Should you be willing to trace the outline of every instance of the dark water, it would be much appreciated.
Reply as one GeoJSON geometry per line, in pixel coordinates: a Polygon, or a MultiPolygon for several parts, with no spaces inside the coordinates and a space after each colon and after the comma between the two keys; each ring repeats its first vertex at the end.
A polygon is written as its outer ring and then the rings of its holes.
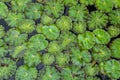
{"type": "Polygon", "coordinates": [[[0,25],[2,25],[5,29],[5,31],[8,31],[10,29],[10,25],[9,27],[8,24],[2,19],[0,19],[0,25]]]}

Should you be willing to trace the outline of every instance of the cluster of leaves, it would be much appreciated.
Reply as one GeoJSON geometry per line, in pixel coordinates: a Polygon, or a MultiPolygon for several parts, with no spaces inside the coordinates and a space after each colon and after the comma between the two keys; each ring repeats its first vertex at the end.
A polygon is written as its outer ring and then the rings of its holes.
{"type": "Polygon", "coordinates": [[[29,0],[0,0],[0,58],[0,80],[7,80],[14,75],[15,80],[111,80],[116,80],[120,78],[120,0],[35,0],[37,1],[29,0]],[[99,74],[103,75],[108,77],[110,79],[103,79],[99,74]],[[17,64],[21,59],[23,60],[23,64],[17,64]],[[6,23],[1,23],[2,20],[6,23]]]}

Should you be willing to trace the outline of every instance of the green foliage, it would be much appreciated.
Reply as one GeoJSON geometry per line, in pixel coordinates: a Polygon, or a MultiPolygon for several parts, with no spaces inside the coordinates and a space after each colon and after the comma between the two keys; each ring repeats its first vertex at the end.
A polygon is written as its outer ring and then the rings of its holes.
{"type": "Polygon", "coordinates": [[[120,0],[112,0],[113,3],[115,8],[120,8],[120,0]]]}
{"type": "Polygon", "coordinates": [[[86,17],[88,14],[88,12],[85,6],[79,4],[71,7],[70,8],[68,12],[69,15],[73,21],[85,21],[86,17]]]}
{"type": "Polygon", "coordinates": [[[13,0],[11,0],[1,0],[1,2],[9,2],[13,0]]]}
{"type": "Polygon", "coordinates": [[[15,29],[11,29],[9,30],[8,30],[5,37],[4,38],[5,42],[9,44],[11,46],[17,46],[22,44],[27,40],[28,36],[27,34],[23,33],[21,35],[20,31],[19,31],[15,29]]]}
{"type": "Polygon", "coordinates": [[[88,77],[87,76],[86,80],[102,80],[100,78],[96,77],[90,77],[92,76],[88,77]]]}
{"type": "Polygon", "coordinates": [[[9,80],[15,78],[15,80],[119,80],[120,78],[120,49],[120,0],[0,0],[0,80],[9,80]]]}
{"type": "Polygon", "coordinates": [[[72,6],[77,4],[78,0],[62,0],[65,5],[68,6],[72,6]]]}
{"type": "Polygon", "coordinates": [[[44,13],[41,17],[41,23],[45,25],[49,25],[54,23],[55,20],[53,20],[55,19],[45,14],[44,13]]]}
{"type": "Polygon", "coordinates": [[[59,30],[60,29],[62,31],[67,31],[71,29],[72,27],[72,21],[70,17],[66,16],[62,16],[61,18],[56,21],[56,24],[59,30]]]}
{"type": "Polygon", "coordinates": [[[74,78],[69,68],[64,68],[61,73],[62,79],[65,80],[69,80],[67,79],[72,80],[77,80],[75,76],[74,78]]]}
{"type": "Polygon", "coordinates": [[[74,21],[73,27],[73,31],[78,34],[83,33],[86,31],[86,23],[84,22],[77,22],[79,23],[75,22],[74,21]]]}
{"type": "Polygon", "coordinates": [[[24,12],[26,7],[27,7],[27,5],[32,1],[30,0],[13,0],[11,1],[12,9],[13,11],[18,12],[24,12]]]}
{"type": "Polygon", "coordinates": [[[102,12],[110,12],[113,8],[113,4],[112,0],[96,0],[95,5],[99,11],[100,10],[102,12]]]}
{"type": "Polygon", "coordinates": [[[104,63],[104,68],[105,72],[109,77],[113,79],[117,79],[120,78],[120,74],[119,76],[120,72],[120,68],[119,68],[120,66],[120,62],[113,59],[109,60],[108,61],[104,63]]]}
{"type": "Polygon", "coordinates": [[[54,67],[46,66],[44,70],[43,68],[43,70],[39,72],[39,75],[38,80],[59,80],[60,78],[60,74],[54,67]]]}
{"type": "Polygon", "coordinates": [[[106,31],[102,29],[97,29],[93,31],[93,32],[95,36],[95,42],[98,44],[107,44],[110,40],[110,36],[107,31],[106,31]]]}
{"type": "Polygon", "coordinates": [[[95,2],[95,0],[79,0],[80,3],[86,5],[86,6],[91,5],[93,5],[95,2]]]}
{"type": "Polygon", "coordinates": [[[95,42],[94,38],[95,40],[95,38],[94,34],[91,32],[88,31],[82,34],[79,34],[78,37],[78,41],[80,48],[85,49],[90,49],[94,46],[95,42]]]}
{"type": "Polygon", "coordinates": [[[7,52],[8,47],[2,39],[0,39],[0,59],[5,56],[8,52],[8,50],[7,52]]]}
{"type": "Polygon", "coordinates": [[[117,37],[120,33],[120,28],[116,26],[110,26],[110,28],[109,26],[107,30],[111,37],[117,37]]]}
{"type": "Polygon", "coordinates": [[[36,68],[33,67],[32,69],[32,67],[30,68],[25,65],[21,66],[17,69],[15,79],[18,80],[35,80],[37,77],[37,72],[36,68]]]}
{"type": "Polygon", "coordinates": [[[109,19],[111,23],[111,24],[116,25],[120,25],[120,9],[116,9],[118,10],[114,10],[109,13],[109,19]]]}
{"type": "Polygon", "coordinates": [[[74,78],[74,79],[79,80],[79,79],[84,80],[85,80],[85,73],[84,69],[83,69],[80,67],[76,65],[72,65],[67,67],[71,70],[68,71],[71,71],[72,75],[74,78]]]}
{"type": "Polygon", "coordinates": [[[50,40],[54,40],[58,38],[59,34],[59,31],[57,27],[53,25],[47,26],[40,26],[38,25],[37,29],[39,29],[39,32],[44,34],[46,38],[50,40]]]}
{"type": "Polygon", "coordinates": [[[17,67],[16,68],[16,64],[12,59],[8,58],[3,58],[1,59],[0,60],[0,79],[3,80],[8,80],[10,76],[11,77],[15,72],[17,67]]]}
{"type": "Polygon", "coordinates": [[[68,80],[66,79],[73,80],[80,80],[78,79],[82,80],[86,80],[85,77],[85,72],[82,68],[81,70],[79,66],[72,65],[72,66],[64,68],[61,70],[61,79],[64,80],[68,80]]]}
{"type": "Polygon", "coordinates": [[[21,46],[17,46],[12,49],[9,50],[10,55],[14,58],[22,58],[24,55],[27,49],[26,45],[19,45],[21,46]]]}
{"type": "Polygon", "coordinates": [[[118,58],[120,58],[120,47],[119,49],[120,45],[120,38],[115,39],[113,42],[112,42],[110,46],[111,52],[113,57],[118,58]]]}
{"type": "Polygon", "coordinates": [[[48,49],[47,47],[48,52],[52,54],[56,54],[62,51],[61,48],[60,43],[57,42],[59,41],[52,41],[54,42],[50,42],[48,45],[48,49]],[[56,46],[57,46],[57,47],[56,48],[56,46]]]}
{"type": "Polygon", "coordinates": [[[27,18],[32,19],[37,19],[41,17],[42,10],[43,8],[42,4],[36,3],[32,3],[30,4],[29,4],[25,12],[25,16],[26,14],[27,18]]]}
{"type": "Polygon", "coordinates": [[[23,13],[15,13],[10,11],[7,17],[6,19],[5,17],[5,20],[8,24],[10,27],[18,27],[19,23],[21,23],[21,22],[25,17],[25,16],[21,14],[23,13]]]}
{"type": "Polygon", "coordinates": [[[1,58],[2,57],[3,57],[9,52],[7,51],[8,47],[4,45],[2,46],[0,46],[0,60],[1,58]]]}
{"type": "Polygon", "coordinates": [[[99,65],[94,65],[90,63],[91,64],[87,64],[84,69],[85,69],[85,73],[90,76],[96,76],[94,75],[98,74],[99,69],[98,66],[99,65]]]}
{"type": "Polygon", "coordinates": [[[45,3],[43,2],[47,0],[36,0],[38,2],[43,3],[45,3]]]}
{"type": "Polygon", "coordinates": [[[43,27],[43,24],[37,24],[36,28],[36,32],[39,33],[41,33],[41,27],[43,27]]]}
{"type": "Polygon", "coordinates": [[[76,37],[73,33],[69,32],[65,31],[67,32],[63,32],[60,36],[59,38],[61,47],[63,49],[73,43],[76,37]]]}
{"type": "Polygon", "coordinates": [[[61,53],[58,53],[56,56],[56,64],[58,64],[58,66],[63,67],[67,65],[69,61],[69,55],[61,53]]]}
{"type": "Polygon", "coordinates": [[[3,39],[0,39],[0,47],[4,45],[5,43],[3,39]]]}
{"type": "Polygon", "coordinates": [[[0,38],[3,38],[5,34],[4,28],[1,24],[0,26],[0,38]]]}
{"type": "Polygon", "coordinates": [[[34,31],[35,29],[35,24],[33,20],[26,19],[20,22],[18,27],[20,31],[26,33],[30,33],[34,31]]]}
{"type": "Polygon", "coordinates": [[[92,55],[95,61],[99,63],[100,62],[101,62],[105,61],[109,59],[111,55],[111,50],[110,52],[109,48],[104,45],[95,45],[92,50],[92,55]]]}
{"type": "Polygon", "coordinates": [[[46,2],[45,9],[44,9],[47,15],[52,16],[56,18],[60,17],[63,13],[64,11],[64,5],[58,1],[51,1],[53,0],[46,2]]]}
{"type": "Polygon", "coordinates": [[[8,14],[8,9],[6,5],[2,2],[0,2],[0,19],[1,19],[5,18],[8,14]]]}
{"type": "Polygon", "coordinates": [[[84,66],[88,63],[91,62],[92,58],[91,59],[91,55],[87,50],[81,51],[80,50],[80,49],[75,47],[75,48],[70,49],[72,50],[72,55],[71,59],[73,63],[74,64],[80,66],[84,66]]]}
{"type": "Polygon", "coordinates": [[[88,23],[87,21],[89,30],[94,30],[95,29],[102,28],[106,27],[108,21],[106,20],[108,19],[107,15],[104,14],[100,12],[96,11],[97,12],[91,12],[91,13],[88,18],[88,23]]]}
{"type": "Polygon", "coordinates": [[[41,61],[41,57],[39,53],[33,50],[31,51],[29,50],[28,49],[24,55],[24,63],[30,67],[33,66],[37,66],[41,61]]]}
{"type": "Polygon", "coordinates": [[[46,48],[48,44],[48,41],[44,39],[46,38],[41,34],[37,34],[33,36],[29,39],[28,46],[30,49],[38,51],[42,50],[46,48]]]}
{"type": "Polygon", "coordinates": [[[43,64],[48,65],[54,64],[52,63],[56,60],[55,59],[54,55],[52,55],[49,53],[45,53],[44,55],[43,53],[42,60],[43,64]]]}

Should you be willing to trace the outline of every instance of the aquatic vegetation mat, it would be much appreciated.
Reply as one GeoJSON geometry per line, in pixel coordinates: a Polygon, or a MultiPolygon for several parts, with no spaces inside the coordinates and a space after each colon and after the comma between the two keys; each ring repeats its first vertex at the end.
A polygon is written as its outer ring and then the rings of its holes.
{"type": "Polygon", "coordinates": [[[120,80],[120,0],[0,0],[0,80],[120,80]]]}

